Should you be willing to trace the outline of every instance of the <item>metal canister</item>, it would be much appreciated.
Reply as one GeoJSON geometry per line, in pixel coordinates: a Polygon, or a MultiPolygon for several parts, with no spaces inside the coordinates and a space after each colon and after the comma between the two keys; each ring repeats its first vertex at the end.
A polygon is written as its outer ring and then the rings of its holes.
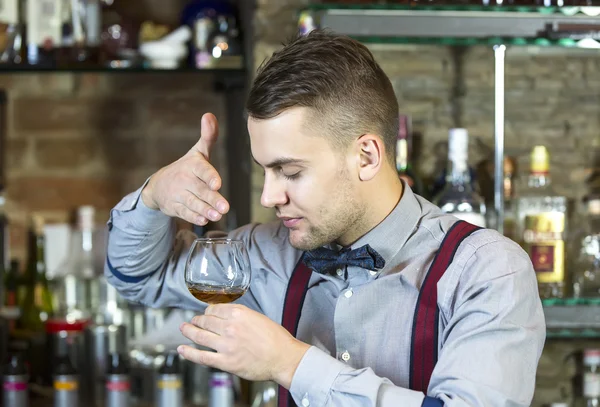
{"type": "Polygon", "coordinates": [[[23,359],[21,355],[11,355],[3,370],[3,406],[20,407],[28,407],[28,382],[29,378],[27,374],[23,359]]]}
{"type": "Polygon", "coordinates": [[[107,362],[106,381],[106,407],[128,407],[130,403],[131,393],[131,386],[129,372],[129,364],[127,359],[124,355],[117,353],[113,353],[109,355],[107,362]]]}
{"type": "Polygon", "coordinates": [[[79,407],[79,377],[68,356],[60,356],[56,361],[53,385],[54,389],[54,407],[79,407]]]}
{"type": "Polygon", "coordinates": [[[209,384],[210,391],[209,402],[209,407],[233,407],[234,401],[233,381],[230,375],[231,374],[216,370],[212,372],[209,384]]]}
{"type": "Polygon", "coordinates": [[[164,363],[159,370],[157,375],[156,392],[156,407],[183,407],[183,401],[184,397],[182,379],[182,372],[179,353],[171,351],[166,355],[164,363]]]}

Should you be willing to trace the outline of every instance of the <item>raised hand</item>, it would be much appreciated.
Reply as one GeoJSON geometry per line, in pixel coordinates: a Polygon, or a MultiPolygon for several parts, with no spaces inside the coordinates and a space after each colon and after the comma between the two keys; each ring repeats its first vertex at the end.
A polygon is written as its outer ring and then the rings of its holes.
{"type": "Polygon", "coordinates": [[[153,209],[157,209],[170,216],[180,218],[197,225],[204,225],[209,221],[218,221],[229,209],[229,202],[218,192],[222,185],[222,179],[216,170],[210,163],[210,153],[218,138],[218,123],[216,118],[211,112],[203,115],[201,123],[201,136],[198,142],[182,157],[176,161],[162,168],[152,175],[142,192],[142,199],[145,205],[153,209]]]}

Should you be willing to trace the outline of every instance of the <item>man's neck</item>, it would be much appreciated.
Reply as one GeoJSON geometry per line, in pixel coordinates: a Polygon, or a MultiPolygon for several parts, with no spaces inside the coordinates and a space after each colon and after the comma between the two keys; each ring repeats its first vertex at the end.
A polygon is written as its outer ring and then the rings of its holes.
{"type": "Polygon", "coordinates": [[[378,225],[392,212],[399,202],[403,194],[404,190],[402,182],[396,177],[392,178],[386,182],[377,184],[380,186],[373,185],[372,191],[368,191],[369,196],[378,197],[370,203],[364,216],[359,223],[352,226],[348,233],[338,239],[336,243],[342,246],[347,247],[351,245],[378,225]],[[385,187],[381,188],[382,183],[385,187]]]}

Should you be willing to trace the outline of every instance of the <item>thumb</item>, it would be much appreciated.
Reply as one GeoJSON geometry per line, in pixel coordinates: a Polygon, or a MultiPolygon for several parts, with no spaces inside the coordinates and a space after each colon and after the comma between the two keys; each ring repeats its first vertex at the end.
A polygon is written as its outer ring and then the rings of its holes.
{"type": "Polygon", "coordinates": [[[211,113],[207,113],[202,116],[201,123],[201,135],[199,141],[192,147],[191,152],[196,152],[202,154],[209,161],[210,153],[218,138],[218,123],[216,117],[211,113]]]}

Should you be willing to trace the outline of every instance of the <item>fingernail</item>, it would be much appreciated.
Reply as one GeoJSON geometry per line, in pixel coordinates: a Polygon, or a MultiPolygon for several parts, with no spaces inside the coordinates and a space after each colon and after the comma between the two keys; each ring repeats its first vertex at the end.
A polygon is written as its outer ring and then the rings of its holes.
{"type": "Polygon", "coordinates": [[[218,219],[220,215],[218,212],[213,209],[211,209],[208,211],[208,215],[210,219],[214,221],[218,220],[218,219]]]}
{"type": "Polygon", "coordinates": [[[214,178],[210,181],[209,186],[210,188],[214,190],[216,188],[217,184],[217,180],[218,179],[214,178]]]}
{"type": "Polygon", "coordinates": [[[183,346],[181,345],[177,347],[177,352],[180,354],[184,353],[183,352],[183,346]]]}
{"type": "Polygon", "coordinates": [[[225,202],[221,201],[220,200],[217,204],[217,209],[222,213],[224,213],[225,212],[227,208],[227,204],[225,202]]]}
{"type": "Polygon", "coordinates": [[[180,328],[179,326],[180,332],[182,330],[185,324],[186,323],[184,323],[180,324],[180,328]]]}

